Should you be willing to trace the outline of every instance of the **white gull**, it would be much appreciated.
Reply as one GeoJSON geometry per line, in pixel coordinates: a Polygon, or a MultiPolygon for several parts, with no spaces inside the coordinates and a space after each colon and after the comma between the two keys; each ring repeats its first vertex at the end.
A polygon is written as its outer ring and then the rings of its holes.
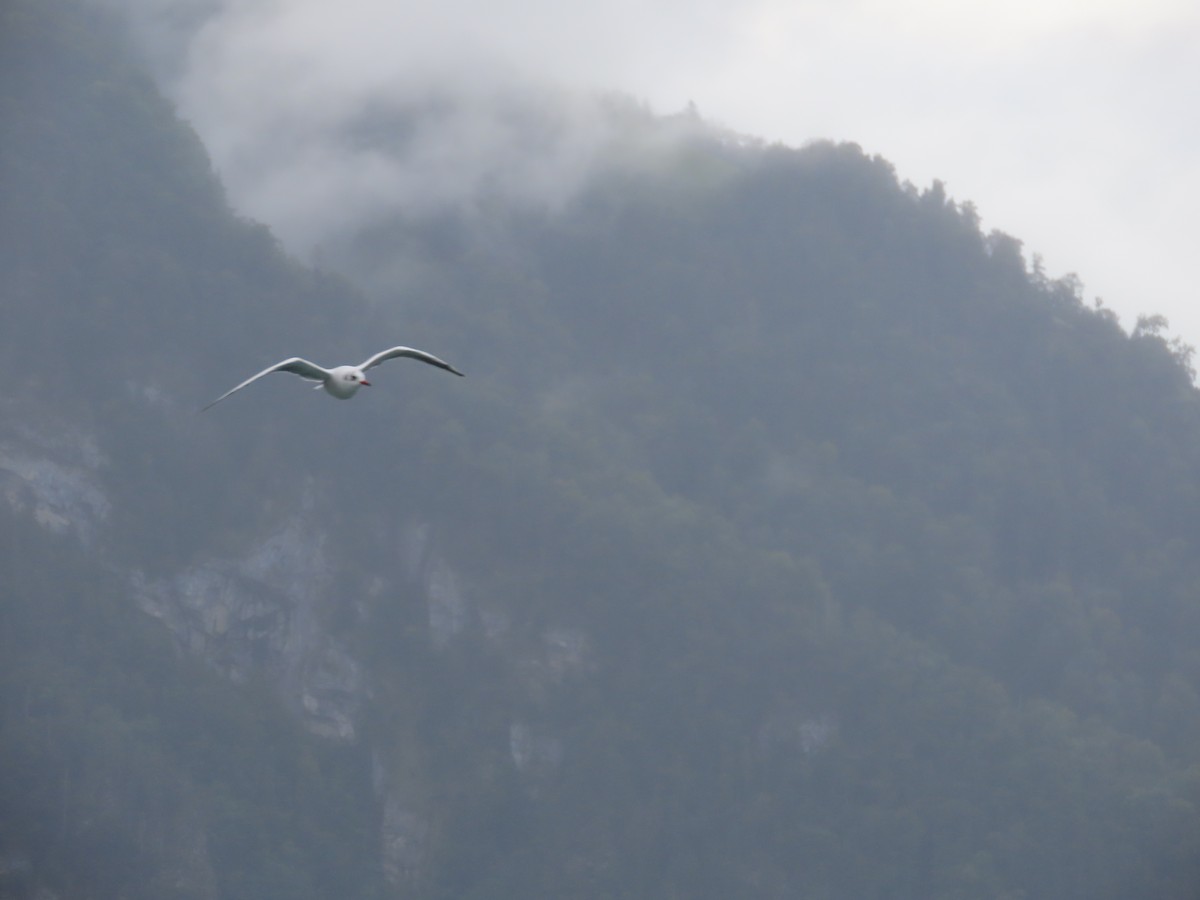
{"type": "Polygon", "coordinates": [[[343,365],[327,369],[299,357],[289,358],[269,367],[241,383],[202,408],[204,411],[268,374],[279,372],[287,372],[318,383],[315,387],[324,389],[337,399],[350,399],[362,386],[370,386],[370,382],[366,380],[365,372],[387,360],[400,357],[412,358],[446,370],[460,376],[464,374],[441,359],[423,351],[403,346],[397,346],[376,354],[357,366],[343,365]]]}

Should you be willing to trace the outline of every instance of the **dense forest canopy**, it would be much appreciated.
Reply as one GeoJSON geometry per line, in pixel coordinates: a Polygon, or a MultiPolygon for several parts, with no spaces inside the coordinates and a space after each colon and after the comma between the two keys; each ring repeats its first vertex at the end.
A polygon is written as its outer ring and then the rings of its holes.
{"type": "MultiPolygon", "coordinates": [[[[613,100],[614,135],[586,183],[561,207],[537,209],[505,198],[420,213],[401,207],[322,246],[320,270],[286,257],[266,229],[232,212],[198,140],[144,75],[113,21],[71,0],[10,0],[0,8],[0,553],[0,895],[18,897],[751,897],[1194,898],[1200,887],[1200,410],[1187,348],[1166,340],[1153,317],[1126,334],[1108,311],[1084,304],[1077,280],[1048,280],[1012,236],[983,233],[971,205],[902,183],[888,163],[846,143],[787,148],[739,139],[690,116],[664,118],[613,100]],[[201,405],[271,362],[296,354],[333,365],[400,343],[427,348],[468,373],[462,380],[401,360],[380,368],[373,390],[342,404],[277,375],[200,416],[201,405]]],[[[387,153],[409,135],[419,108],[385,116],[354,138],[387,153]]]]}

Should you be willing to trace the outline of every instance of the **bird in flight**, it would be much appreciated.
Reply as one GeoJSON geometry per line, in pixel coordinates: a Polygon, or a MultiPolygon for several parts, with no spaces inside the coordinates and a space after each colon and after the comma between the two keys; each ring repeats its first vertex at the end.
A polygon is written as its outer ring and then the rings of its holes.
{"type": "Polygon", "coordinates": [[[323,388],[330,394],[339,399],[349,399],[362,387],[371,385],[365,376],[365,372],[387,360],[402,357],[415,359],[446,370],[460,376],[464,374],[439,358],[423,351],[403,346],[397,346],[376,354],[357,366],[343,365],[327,369],[299,357],[289,358],[269,367],[241,383],[202,408],[204,411],[263,377],[274,372],[288,372],[317,383],[315,389],[323,388]]]}

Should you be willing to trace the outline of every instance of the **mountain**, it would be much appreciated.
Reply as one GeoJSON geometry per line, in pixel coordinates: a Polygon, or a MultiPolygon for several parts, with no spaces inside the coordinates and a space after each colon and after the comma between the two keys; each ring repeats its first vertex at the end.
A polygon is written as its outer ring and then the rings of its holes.
{"type": "MultiPolygon", "coordinates": [[[[869,897],[1182,898],[1200,888],[1200,648],[1196,636],[1200,409],[1187,348],[1165,340],[1154,318],[1126,334],[1107,310],[1086,307],[1077,282],[1030,270],[1014,237],[982,233],[971,206],[901,183],[889,165],[852,145],[764,146],[689,117],[662,118],[614,100],[614,139],[583,187],[559,208],[530,208],[501,195],[473,207],[383,215],[321,248],[321,270],[288,258],[267,230],[232,211],[199,141],[156,91],[111,21],[73,0],[10,0],[0,11],[0,380],[0,895],[15,897],[869,897]],[[198,408],[263,366],[295,354],[333,365],[400,342],[432,351],[468,373],[465,380],[399,361],[380,368],[373,388],[344,404],[275,376],[201,415],[198,408]]],[[[419,126],[420,109],[390,113],[360,138],[387,154],[419,126]]]]}

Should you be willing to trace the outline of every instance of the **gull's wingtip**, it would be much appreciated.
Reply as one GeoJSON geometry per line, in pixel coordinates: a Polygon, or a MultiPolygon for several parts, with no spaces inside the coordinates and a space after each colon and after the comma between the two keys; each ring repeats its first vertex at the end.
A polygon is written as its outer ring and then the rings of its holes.
{"type": "Polygon", "coordinates": [[[207,411],[227,398],[238,389],[233,389],[235,390],[226,393],[205,405],[198,410],[198,413],[202,413],[207,411]]]}

